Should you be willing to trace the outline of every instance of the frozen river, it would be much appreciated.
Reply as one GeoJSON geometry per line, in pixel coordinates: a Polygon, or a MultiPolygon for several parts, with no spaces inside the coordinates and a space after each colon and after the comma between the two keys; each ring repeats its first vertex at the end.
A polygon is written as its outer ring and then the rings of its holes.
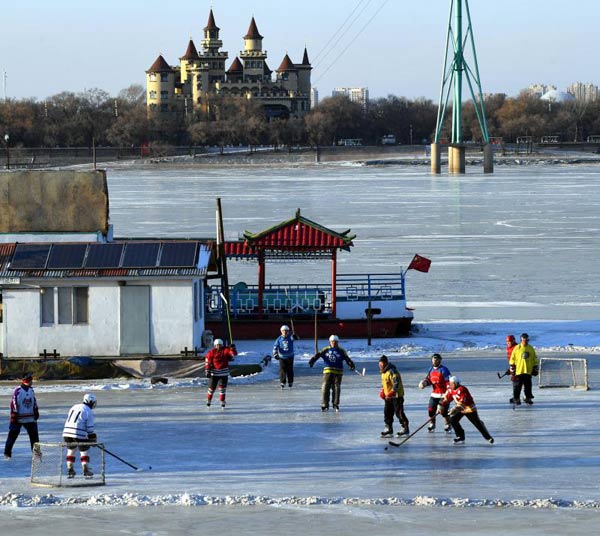
{"type": "MultiPolygon", "coordinates": [[[[357,236],[352,252],[339,254],[338,271],[347,273],[393,272],[405,267],[416,252],[433,261],[429,274],[408,272],[407,289],[409,306],[415,307],[415,321],[446,320],[531,320],[600,319],[600,286],[596,284],[600,263],[600,165],[497,166],[494,175],[485,175],[469,168],[469,173],[460,177],[430,176],[427,166],[360,166],[343,164],[294,167],[223,167],[109,170],[110,213],[116,236],[215,236],[215,198],[222,198],[226,236],[234,240],[246,230],[257,232],[293,217],[298,207],[305,217],[338,231],[351,229],[357,236]]],[[[299,281],[329,280],[329,262],[320,262],[306,266],[268,265],[267,276],[274,282],[289,282],[291,273],[299,281]]],[[[257,276],[255,266],[239,268],[230,262],[231,276],[255,283],[257,276]]]]}
{"type": "MultiPolygon", "coordinates": [[[[40,384],[36,387],[42,415],[40,426],[42,441],[58,441],[67,409],[87,391],[94,391],[100,400],[96,413],[100,440],[121,457],[150,471],[137,472],[108,457],[106,487],[37,489],[29,485],[29,456],[26,438],[19,438],[12,461],[0,463],[0,521],[6,534],[25,528],[29,534],[256,534],[368,534],[372,531],[496,535],[513,529],[524,535],[594,533],[600,518],[600,432],[593,418],[600,401],[600,304],[596,282],[600,260],[600,166],[550,166],[498,167],[490,177],[471,170],[464,177],[430,176],[426,167],[364,167],[349,165],[289,167],[108,169],[110,213],[116,236],[215,236],[215,197],[222,198],[226,233],[230,239],[247,230],[256,232],[294,216],[297,207],[308,218],[340,232],[349,228],[358,235],[352,252],[339,255],[340,272],[398,271],[418,252],[434,261],[428,275],[411,271],[407,278],[409,305],[415,308],[416,333],[408,339],[341,342],[367,376],[345,375],[340,414],[322,414],[319,408],[320,367],[307,368],[313,341],[300,341],[294,390],[279,391],[275,365],[253,378],[232,379],[226,411],[204,408],[206,379],[177,381],[152,389],[147,382],[111,381],[83,384],[40,384]],[[399,449],[384,451],[377,358],[385,352],[402,372],[406,389],[406,408],[413,430],[425,421],[428,393],[417,388],[434,350],[443,352],[446,364],[470,389],[496,444],[488,445],[466,421],[467,443],[455,447],[444,432],[421,432],[399,449]],[[588,357],[591,391],[535,389],[535,406],[510,409],[510,382],[495,375],[506,368],[504,337],[527,330],[542,355],[588,357]]],[[[269,265],[266,275],[274,280],[329,278],[329,263],[302,266],[269,265]]],[[[239,343],[240,353],[254,360],[269,352],[272,341],[239,343]]],[[[0,416],[6,424],[10,384],[0,385],[0,416]]],[[[255,268],[230,266],[230,275],[254,281],[255,268]]]]}

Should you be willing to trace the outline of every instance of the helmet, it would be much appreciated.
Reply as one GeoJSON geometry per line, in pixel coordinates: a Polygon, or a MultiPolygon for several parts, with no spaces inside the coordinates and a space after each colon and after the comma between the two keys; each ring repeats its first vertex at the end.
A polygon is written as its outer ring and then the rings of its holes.
{"type": "Polygon", "coordinates": [[[336,335],[332,335],[329,337],[329,341],[331,342],[335,341],[337,342],[339,341],[339,337],[336,335]]]}
{"type": "Polygon", "coordinates": [[[280,329],[280,331],[290,331],[290,330],[289,326],[285,325],[282,325],[280,329]]]}
{"type": "Polygon", "coordinates": [[[221,339],[215,339],[213,344],[215,348],[216,347],[220,345],[223,346],[224,344],[223,340],[221,339]]]}
{"type": "Polygon", "coordinates": [[[451,376],[449,379],[450,384],[451,383],[453,383],[456,385],[461,385],[461,381],[459,377],[455,376],[451,376]]]}
{"type": "Polygon", "coordinates": [[[85,394],[83,398],[83,403],[87,405],[91,408],[93,408],[96,406],[97,402],[96,396],[93,394],[85,394]]]}

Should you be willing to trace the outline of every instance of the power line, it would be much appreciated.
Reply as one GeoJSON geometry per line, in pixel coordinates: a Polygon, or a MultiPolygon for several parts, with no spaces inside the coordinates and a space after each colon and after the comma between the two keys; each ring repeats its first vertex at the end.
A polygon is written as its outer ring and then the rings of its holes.
{"type": "Polygon", "coordinates": [[[313,58],[313,63],[317,61],[321,55],[327,48],[328,46],[336,37],[356,11],[365,0],[359,0],[358,4],[354,8],[338,29],[313,58]]]}
{"type": "Polygon", "coordinates": [[[336,56],[334,60],[329,65],[320,75],[315,81],[315,83],[319,81],[337,62],[339,59],[348,49],[364,31],[372,21],[378,14],[388,2],[390,0],[384,0],[381,5],[363,26],[359,31],[340,53],[336,56]]]}

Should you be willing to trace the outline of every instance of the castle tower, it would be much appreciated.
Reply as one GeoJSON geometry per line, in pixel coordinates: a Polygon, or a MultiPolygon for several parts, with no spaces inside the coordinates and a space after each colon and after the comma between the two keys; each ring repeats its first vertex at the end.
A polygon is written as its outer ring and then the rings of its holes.
{"type": "MultiPolygon", "coordinates": [[[[201,46],[204,51],[200,56],[203,68],[208,70],[208,84],[211,85],[225,80],[225,63],[228,58],[228,53],[220,50],[223,44],[219,37],[220,29],[216,25],[212,9],[211,9],[206,27],[204,29],[204,38],[201,42],[201,46]]],[[[201,91],[208,91],[209,87],[203,86],[201,91]]]]}
{"type": "Polygon", "coordinates": [[[303,95],[307,95],[310,96],[311,88],[311,73],[312,67],[309,60],[307,50],[305,46],[304,50],[303,59],[301,64],[296,64],[295,66],[298,72],[298,92],[303,95]]]}
{"type": "Polygon", "coordinates": [[[267,56],[266,50],[263,53],[262,46],[263,37],[259,32],[254,17],[252,17],[248,31],[244,38],[244,50],[239,53],[244,65],[244,82],[257,82],[270,81],[265,79],[265,63],[267,56]]]}
{"type": "Polygon", "coordinates": [[[175,103],[175,94],[176,72],[166,61],[162,55],[159,56],[146,72],[147,93],[146,94],[148,108],[149,112],[153,112],[157,111],[164,112],[174,111],[175,103]]]}
{"type": "Polygon", "coordinates": [[[277,80],[286,90],[295,92],[298,87],[298,70],[291,60],[288,54],[286,54],[277,70],[277,80]]]}
{"type": "Polygon", "coordinates": [[[183,85],[187,81],[189,76],[189,72],[194,68],[199,66],[200,61],[200,57],[194,44],[192,39],[189,40],[188,46],[184,55],[179,58],[180,62],[180,81],[183,85]]]}

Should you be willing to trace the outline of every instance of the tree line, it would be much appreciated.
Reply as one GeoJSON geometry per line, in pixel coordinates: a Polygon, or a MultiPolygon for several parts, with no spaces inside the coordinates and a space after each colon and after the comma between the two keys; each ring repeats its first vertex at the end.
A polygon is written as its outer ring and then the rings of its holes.
{"type": "MultiPolygon", "coordinates": [[[[229,146],[233,145],[291,147],[300,145],[323,146],[335,144],[344,139],[361,139],[364,145],[377,145],[385,135],[394,135],[397,143],[406,144],[430,143],[436,126],[437,102],[422,98],[412,100],[392,95],[370,101],[366,109],[343,96],[326,98],[302,119],[292,118],[267,119],[263,109],[256,101],[232,97],[212,98],[209,118],[185,113],[148,115],[145,100],[145,89],[140,85],[132,85],[113,97],[101,89],[91,89],[80,93],[62,92],[43,101],[32,99],[8,99],[0,104],[0,140],[9,134],[10,147],[90,147],[94,146],[133,147],[156,144],[229,146]]],[[[562,141],[585,141],[588,136],[600,135],[600,101],[547,102],[523,92],[515,98],[496,93],[485,97],[485,104],[489,135],[503,139],[503,143],[515,143],[519,137],[530,136],[537,142],[544,136],[556,136],[562,141]]],[[[463,137],[465,141],[481,142],[482,137],[473,102],[463,103],[463,137]]],[[[449,116],[441,137],[449,139],[449,116]]]]}

